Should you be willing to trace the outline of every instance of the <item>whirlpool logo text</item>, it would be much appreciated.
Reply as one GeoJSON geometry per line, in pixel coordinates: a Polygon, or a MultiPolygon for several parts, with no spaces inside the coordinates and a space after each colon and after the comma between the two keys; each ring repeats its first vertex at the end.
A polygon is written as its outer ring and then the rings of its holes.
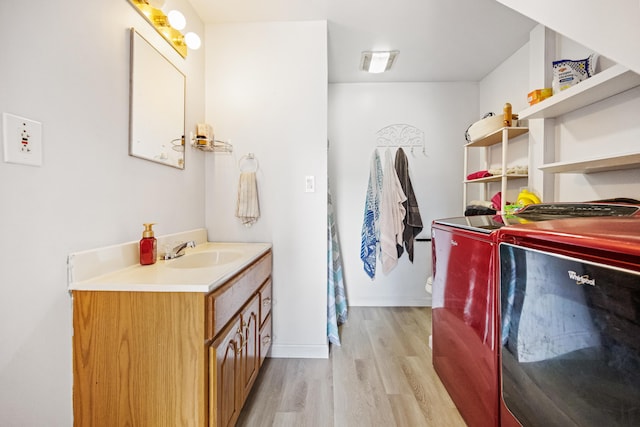
{"type": "Polygon", "coordinates": [[[571,280],[575,280],[577,285],[580,285],[587,284],[592,286],[596,286],[595,279],[591,279],[588,275],[581,275],[583,276],[578,275],[575,271],[570,271],[569,269],[568,273],[569,277],[571,280]]]}

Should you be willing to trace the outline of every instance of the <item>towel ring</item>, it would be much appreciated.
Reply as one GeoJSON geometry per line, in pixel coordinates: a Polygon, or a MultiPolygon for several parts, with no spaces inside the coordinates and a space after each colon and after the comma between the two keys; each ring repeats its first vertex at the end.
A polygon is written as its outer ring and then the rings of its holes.
{"type": "Polygon", "coordinates": [[[240,158],[239,163],[239,168],[241,172],[257,172],[259,165],[258,160],[255,158],[254,153],[248,153],[240,158]]]}

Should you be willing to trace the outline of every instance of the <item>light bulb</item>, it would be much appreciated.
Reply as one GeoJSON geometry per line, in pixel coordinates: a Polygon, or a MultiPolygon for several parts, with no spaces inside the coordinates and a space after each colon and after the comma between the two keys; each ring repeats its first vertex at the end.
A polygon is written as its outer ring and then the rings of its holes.
{"type": "Polygon", "coordinates": [[[186,20],[183,14],[180,12],[176,10],[171,10],[167,15],[170,25],[174,28],[178,30],[181,30],[185,28],[186,24],[186,20]]]}
{"type": "Polygon", "coordinates": [[[201,45],[201,40],[199,36],[195,33],[193,32],[189,32],[184,35],[185,42],[190,49],[195,50],[199,49],[201,45]]]}

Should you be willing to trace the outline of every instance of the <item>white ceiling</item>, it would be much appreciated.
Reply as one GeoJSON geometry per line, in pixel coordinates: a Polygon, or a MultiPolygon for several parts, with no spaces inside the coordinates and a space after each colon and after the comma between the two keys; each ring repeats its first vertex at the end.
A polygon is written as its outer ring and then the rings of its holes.
{"type": "Polygon", "coordinates": [[[472,81],[481,79],[528,41],[528,34],[536,23],[493,0],[189,0],[205,23],[279,21],[328,20],[329,79],[330,83],[363,82],[472,81]],[[359,70],[360,55],[363,50],[399,50],[400,54],[391,70],[383,74],[369,74],[359,70]]]}

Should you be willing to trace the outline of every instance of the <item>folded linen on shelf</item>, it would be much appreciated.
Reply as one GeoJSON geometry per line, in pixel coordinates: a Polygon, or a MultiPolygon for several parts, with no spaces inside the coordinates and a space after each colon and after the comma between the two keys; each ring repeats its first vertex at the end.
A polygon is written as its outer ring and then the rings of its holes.
{"type": "Polygon", "coordinates": [[[474,172],[467,175],[467,180],[471,180],[492,176],[492,174],[487,170],[479,170],[481,171],[474,172]]]}
{"type": "MultiPolygon", "coordinates": [[[[526,175],[528,172],[528,166],[526,165],[514,165],[516,166],[507,167],[506,174],[509,175],[515,175],[513,174],[522,175],[526,175]]],[[[496,168],[492,168],[488,170],[489,174],[492,175],[500,175],[502,174],[502,170],[501,166],[496,168]]]]}
{"type": "Polygon", "coordinates": [[[493,204],[491,201],[485,200],[472,200],[469,204],[469,205],[486,207],[487,208],[493,208],[493,204]]]}

